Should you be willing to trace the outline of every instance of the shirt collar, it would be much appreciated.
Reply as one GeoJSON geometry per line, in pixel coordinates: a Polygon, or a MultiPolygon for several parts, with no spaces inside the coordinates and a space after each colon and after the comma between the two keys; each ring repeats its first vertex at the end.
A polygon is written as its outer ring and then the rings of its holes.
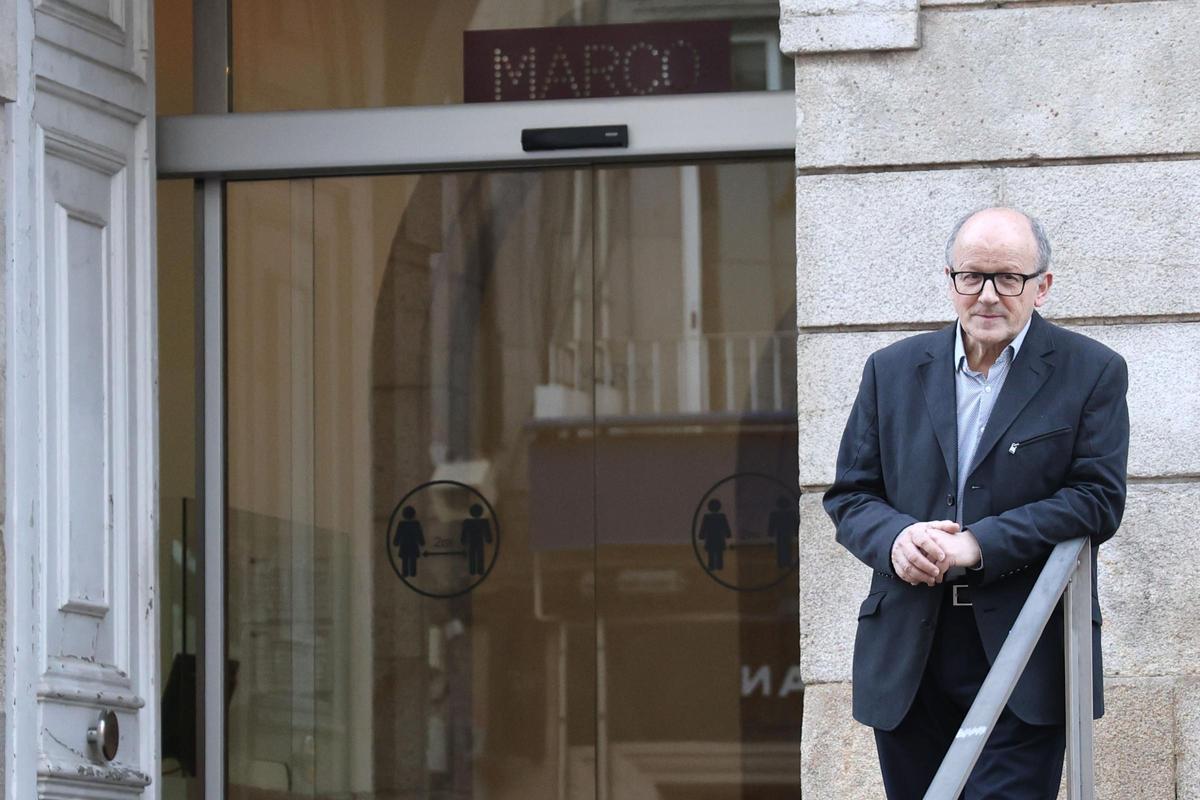
{"type": "MultiPolygon", "coordinates": [[[[1010,364],[1015,358],[1021,347],[1030,327],[1032,320],[1032,315],[1014,339],[1009,343],[1004,352],[1009,354],[1008,360],[1010,364]]],[[[961,322],[956,321],[955,334],[955,342],[954,365],[956,371],[964,368],[965,350],[962,339],[961,322]]]]}

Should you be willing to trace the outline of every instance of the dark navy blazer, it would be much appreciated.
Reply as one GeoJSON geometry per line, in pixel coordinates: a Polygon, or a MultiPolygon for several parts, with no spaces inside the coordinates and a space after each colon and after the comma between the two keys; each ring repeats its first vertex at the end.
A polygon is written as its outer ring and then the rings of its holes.
{"type": "MultiPolygon", "coordinates": [[[[945,584],[913,586],[893,574],[890,553],[895,537],[913,522],[955,518],[955,503],[963,503],[963,523],[977,536],[983,556],[982,584],[973,591],[973,611],[989,661],[995,658],[1053,547],[1065,540],[1089,534],[1093,552],[1093,677],[1095,717],[1103,715],[1099,604],[1095,591],[1096,547],[1116,533],[1124,510],[1129,427],[1126,401],[1127,371],[1123,357],[1096,341],[1052,324],[1035,314],[987,424],[961,498],[957,497],[956,402],[953,362],[955,325],[907,338],[869,356],[838,454],[835,482],[824,496],[824,507],[836,525],[836,540],[874,570],[869,594],[860,607],[853,665],[853,713],[857,721],[889,731],[900,723],[913,701],[929,654],[945,584]]],[[[1020,719],[1036,725],[1064,722],[1063,615],[1053,614],[1008,704],[1020,719]]]]}

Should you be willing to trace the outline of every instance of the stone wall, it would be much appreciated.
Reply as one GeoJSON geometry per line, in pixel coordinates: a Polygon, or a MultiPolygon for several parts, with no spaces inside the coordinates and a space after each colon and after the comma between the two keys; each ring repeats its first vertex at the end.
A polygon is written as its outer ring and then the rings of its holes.
{"type": "Polygon", "coordinates": [[[805,800],[883,797],[870,730],[851,720],[849,683],[855,612],[869,582],[869,570],[837,545],[818,498],[833,478],[836,448],[867,354],[914,331],[935,329],[954,318],[941,276],[943,243],[954,220],[969,209],[992,204],[1017,206],[1043,219],[1052,240],[1056,281],[1043,313],[1122,352],[1129,365],[1131,430],[1129,499],[1122,529],[1098,556],[1108,713],[1096,726],[1097,794],[1099,798],[1200,798],[1200,624],[1190,609],[1200,564],[1193,556],[1200,493],[1200,296],[1189,284],[1200,272],[1200,243],[1194,233],[1200,200],[1200,4],[1194,0],[1089,4],[1074,2],[988,3],[966,0],[782,0],[781,33],[784,50],[796,56],[800,478],[805,490],[801,539],[801,646],[806,695],[803,743],[805,800]]]}

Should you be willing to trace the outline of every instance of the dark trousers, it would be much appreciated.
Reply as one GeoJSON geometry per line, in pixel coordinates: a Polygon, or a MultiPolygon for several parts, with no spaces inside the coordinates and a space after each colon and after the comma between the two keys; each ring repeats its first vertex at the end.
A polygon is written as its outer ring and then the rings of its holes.
{"type": "MultiPolygon", "coordinates": [[[[951,605],[951,589],[947,587],[928,664],[913,704],[899,726],[891,731],[875,730],[875,739],[888,800],[921,800],[955,736],[989,669],[971,607],[951,605]]],[[[1024,723],[1005,707],[960,797],[964,800],[1055,800],[1058,794],[1065,750],[1065,725],[1043,726],[1024,723]]]]}

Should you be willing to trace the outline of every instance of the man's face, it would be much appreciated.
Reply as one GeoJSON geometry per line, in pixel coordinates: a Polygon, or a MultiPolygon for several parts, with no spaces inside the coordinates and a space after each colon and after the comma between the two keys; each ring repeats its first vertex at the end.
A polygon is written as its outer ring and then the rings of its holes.
{"type": "MultiPolygon", "coordinates": [[[[954,270],[987,273],[1005,272],[1031,274],[1037,269],[1037,244],[1025,217],[1008,209],[988,209],[978,213],[964,224],[957,238],[953,253],[954,270]]],[[[1001,347],[1014,339],[1030,318],[1035,307],[1042,307],[1052,283],[1052,275],[1047,272],[1040,278],[1027,281],[1022,292],[1014,297],[997,294],[994,281],[986,281],[979,295],[962,295],[955,289],[946,269],[948,291],[968,340],[987,347],[1001,347]]]]}

